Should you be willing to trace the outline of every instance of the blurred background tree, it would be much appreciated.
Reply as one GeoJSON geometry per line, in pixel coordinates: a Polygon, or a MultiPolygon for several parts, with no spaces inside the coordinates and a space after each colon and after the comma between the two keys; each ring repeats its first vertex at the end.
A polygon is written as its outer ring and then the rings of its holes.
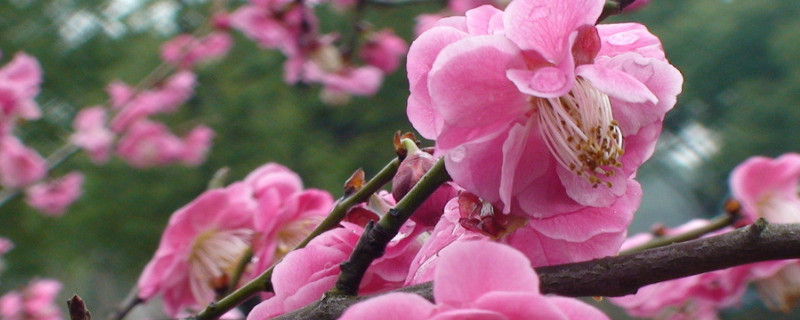
{"type": "MultiPolygon", "coordinates": [[[[378,95],[370,98],[355,98],[350,104],[333,107],[320,103],[317,86],[286,86],[281,77],[284,58],[279,52],[262,50],[235,31],[235,46],[225,59],[199,69],[196,96],[175,115],[169,115],[168,122],[180,132],[202,121],[217,131],[208,161],[196,168],[174,167],[134,170],[118,159],[100,167],[92,164],[80,153],[55,170],[56,176],[80,168],[87,176],[84,196],[61,218],[45,217],[28,208],[20,198],[0,208],[0,234],[13,240],[17,247],[5,256],[6,269],[0,278],[0,293],[27,283],[32,277],[52,277],[65,283],[64,297],[79,292],[100,317],[122,300],[153,253],[169,215],[203,191],[213,172],[224,166],[231,167],[231,179],[237,180],[267,161],[280,162],[301,174],[307,187],[325,189],[339,197],[343,181],[360,166],[370,175],[393,156],[391,137],[396,130],[411,131],[404,112],[409,87],[403,71],[388,77],[378,95]]],[[[727,175],[733,167],[751,155],[774,156],[799,149],[800,136],[795,125],[800,123],[800,32],[800,8],[795,0],[725,1],[656,0],[642,11],[611,18],[610,22],[635,21],[644,23],[662,39],[668,57],[685,75],[684,91],[674,110],[669,113],[655,157],[641,168],[639,178],[644,187],[644,199],[630,232],[646,231],[655,221],[674,226],[693,217],[708,217],[716,214],[727,192],[727,175]]],[[[0,3],[0,49],[5,63],[15,52],[24,51],[38,58],[45,72],[43,88],[37,99],[43,110],[44,119],[21,126],[19,137],[46,155],[65,143],[70,131],[71,119],[80,108],[104,103],[108,98],[103,88],[114,79],[136,84],[160,63],[159,45],[179,33],[192,32],[207,20],[212,3],[205,0],[8,0],[0,3]]],[[[440,10],[442,2],[396,6],[367,5],[362,18],[378,28],[389,27],[410,42],[415,15],[440,10]]],[[[349,15],[318,7],[323,32],[338,30],[347,33],[349,15]]],[[[728,313],[727,318],[747,319],[743,310],[728,313]]],[[[246,1],[229,1],[233,9],[246,1]]]]}

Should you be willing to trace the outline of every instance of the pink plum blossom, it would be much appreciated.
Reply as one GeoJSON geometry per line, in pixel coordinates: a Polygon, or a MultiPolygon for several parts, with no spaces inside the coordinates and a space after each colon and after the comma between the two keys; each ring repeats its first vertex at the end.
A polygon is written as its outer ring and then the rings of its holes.
{"type": "Polygon", "coordinates": [[[431,237],[425,242],[412,262],[409,271],[405,284],[407,286],[432,281],[434,277],[434,273],[440,259],[440,251],[454,243],[468,241],[490,239],[490,236],[483,233],[473,228],[468,229],[463,226],[461,222],[467,217],[463,215],[461,208],[466,205],[465,202],[470,202],[472,199],[464,199],[467,195],[462,195],[461,197],[452,199],[445,205],[443,214],[431,233],[431,237]]]}
{"type": "Polygon", "coordinates": [[[42,73],[41,68],[36,59],[23,53],[17,53],[11,61],[0,69],[0,135],[9,133],[15,120],[19,118],[29,120],[37,119],[41,116],[41,112],[34,98],[39,92],[42,79],[42,73]]]}
{"type": "Polygon", "coordinates": [[[10,188],[19,188],[35,182],[43,178],[47,171],[47,166],[46,162],[34,149],[26,147],[16,137],[9,135],[0,135],[0,185],[10,188]]]}
{"type": "Polygon", "coordinates": [[[61,320],[60,306],[55,304],[57,296],[63,285],[56,280],[50,279],[37,279],[32,281],[23,289],[19,291],[15,290],[7,293],[0,298],[0,318],[7,320],[61,320]]]}
{"type": "Polygon", "coordinates": [[[287,79],[309,83],[320,83],[323,87],[320,95],[325,103],[332,105],[342,104],[348,102],[351,95],[364,96],[372,96],[378,91],[383,81],[384,73],[378,68],[370,65],[357,67],[345,62],[341,52],[331,44],[333,38],[329,37],[320,40],[320,45],[308,54],[308,59],[301,56],[297,56],[287,61],[287,79]]]}
{"type": "Polygon", "coordinates": [[[752,157],[736,167],[732,172],[730,178],[730,186],[733,197],[741,203],[744,219],[740,220],[740,224],[750,224],[759,218],[763,218],[772,223],[800,223],[800,198],[797,192],[797,188],[800,181],[800,154],[790,153],[774,159],[763,157],[752,157]]]}
{"type": "MultiPolygon", "coordinates": [[[[332,288],[340,272],[339,265],[349,257],[363,230],[360,226],[344,222],[343,227],[328,231],[313,239],[306,247],[289,253],[275,268],[272,279],[275,295],[255,307],[248,316],[248,320],[270,319],[274,317],[297,309],[321,298],[322,294],[332,288]]],[[[415,254],[421,248],[417,238],[419,231],[411,221],[403,227],[398,235],[388,244],[384,256],[373,262],[362,280],[359,294],[369,294],[399,288],[407,276],[408,268],[415,254]]]]}
{"type": "Polygon", "coordinates": [[[385,73],[392,73],[399,67],[401,60],[408,51],[408,45],[403,39],[399,37],[390,29],[386,29],[369,34],[366,41],[361,50],[361,58],[368,64],[376,67],[385,73]]]}
{"type": "Polygon", "coordinates": [[[215,300],[215,291],[218,285],[227,286],[232,273],[251,245],[255,234],[254,217],[258,209],[258,202],[252,197],[253,189],[245,183],[234,183],[226,188],[207,191],[172,215],[153,259],[148,263],[138,281],[139,297],[147,301],[159,293],[163,296],[165,312],[173,317],[186,308],[196,310],[215,300]]]}
{"type": "MultiPolygon", "coordinates": [[[[718,319],[717,314],[719,309],[732,306],[738,303],[744,294],[751,275],[751,265],[747,265],[709,272],[683,278],[661,282],[640,288],[637,294],[608,299],[613,303],[622,307],[630,314],[637,317],[654,317],[658,319],[718,319]]],[[[664,235],[674,235],[693,230],[708,224],[709,220],[696,219],[676,228],[664,230],[664,235]]],[[[647,242],[653,238],[652,234],[639,234],[631,238],[623,244],[622,249],[631,248],[647,242]]],[[[726,228],[715,234],[727,232],[732,228],[726,228]]]]}
{"type": "Polygon", "coordinates": [[[79,172],[72,172],[62,177],[51,181],[38,183],[25,189],[26,197],[26,202],[32,207],[47,215],[54,216],[61,216],[65,211],[82,193],[82,187],[84,180],[84,175],[79,172]]]}
{"type": "Polygon", "coordinates": [[[253,251],[256,258],[255,269],[258,273],[265,270],[277,261],[282,258],[306,237],[329,213],[333,205],[333,197],[325,191],[314,189],[303,190],[302,182],[299,176],[286,167],[273,163],[268,163],[251,172],[243,181],[253,189],[253,196],[259,204],[259,210],[255,218],[255,227],[259,232],[256,244],[253,251]]]}
{"type": "Polygon", "coordinates": [[[108,89],[112,99],[112,103],[119,111],[115,117],[111,120],[111,127],[114,132],[119,133],[123,132],[138,121],[152,115],[162,113],[171,113],[178,110],[178,106],[186,102],[192,96],[196,80],[196,75],[189,71],[182,71],[173,75],[169,78],[160,86],[154,89],[136,92],[121,83],[112,83],[108,89]]]}
{"type": "MultiPolygon", "coordinates": [[[[788,153],[774,159],[765,157],[752,157],[736,167],[732,172],[730,178],[730,186],[733,197],[741,203],[744,218],[736,222],[740,225],[750,224],[761,217],[771,223],[800,223],[800,197],[798,197],[797,189],[800,182],[800,155],[795,153],[788,153]]],[[[800,282],[797,277],[800,273],[800,260],[784,260],[780,261],[757,263],[750,266],[754,282],[767,306],[774,310],[789,312],[797,303],[800,292],[800,282]]]]}
{"type": "Polygon", "coordinates": [[[224,56],[228,52],[232,45],[232,40],[229,34],[225,32],[214,32],[201,38],[196,38],[191,35],[185,34],[179,35],[162,45],[161,52],[162,59],[166,62],[185,68],[191,68],[193,65],[224,56]]]}
{"type": "Polygon", "coordinates": [[[411,44],[407,66],[411,92],[407,111],[410,121],[423,137],[436,140],[436,154],[444,156],[446,166],[455,183],[496,206],[502,213],[531,217],[529,228],[552,239],[584,244],[586,251],[576,255],[586,258],[598,257],[615,251],[624,237],[625,229],[641,197],[639,186],[633,179],[639,165],[652,155],[665,112],[673,106],[682,84],[682,76],[664,57],[658,39],[639,24],[594,25],[606,1],[577,1],[516,0],[503,11],[488,5],[467,11],[464,17],[444,18],[411,44]],[[542,223],[545,227],[535,227],[539,220],[571,214],[574,229],[558,227],[556,223],[542,223]],[[595,236],[602,234],[608,246],[592,245],[580,233],[595,236]],[[592,230],[592,216],[598,216],[607,223],[592,230]]]}
{"type": "Polygon", "coordinates": [[[317,28],[317,22],[312,10],[301,3],[289,0],[252,0],[250,5],[242,6],[230,15],[230,23],[232,27],[240,31],[263,47],[269,49],[278,49],[288,56],[294,56],[301,51],[301,38],[306,32],[314,33],[317,28]]]}
{"type": "Polygon", "coordinates": [[[97,164],[105,163],[111,157],[111,149],[115,136],[107,126],[106,109],[100,106],[97,106],[83,109],[77,114],[73,122],[74,132],[70,138],[72,143],[86,151],[92,161],[97,164]]]}
{"type": "Polygon", "coordinates": [[[183,149],[181,153],[178,157],[181,163],[191,166],[196,166],[204,162],[212,145],[212,140],[215,135],[214,131],[210,128],[203,125],[199,125],[191,130],[183,139],[183,149]]]}
{"type": "Polygon", "coordinates": [[[542,295],[539,290],[539,279],[524,255],[507,246],[487,241],[466,241],[456,243],[440,252],[439,265],[434,274],[433,283],[434,304],[416,295],[408,293],[391,293],[367,300],[348,308],[340,318],[345,320],[372,319],[378,314],[388,314],[390,319],[581,319],[609,319],[603,313],[586,304],[574,299],[542,295]],[[396,309],[397,313],[388,312],[396,309]]]}
{"type": "Polygon", "coordinates": [[[188,165],[196,165],[202,162],[210,145],[210,140],[213,136],[213,132],[205,126],[199,126],[194,129],[183,139],[173,135],[165,125],[147,120],[138,120],[120,140],[117,146],[117,154],[132,166],[139,168],[168,165],[177,162],[181,162],[188,165]]]}

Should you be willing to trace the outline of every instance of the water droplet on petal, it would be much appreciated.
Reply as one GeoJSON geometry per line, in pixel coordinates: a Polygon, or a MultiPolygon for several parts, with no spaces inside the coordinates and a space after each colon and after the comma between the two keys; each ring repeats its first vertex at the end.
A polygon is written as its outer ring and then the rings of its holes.
{"type": "Polygon", "coordinates": [[[466,154],[466,149],[463,145],[457,147],[453,149],[449,152],[449,157],[451,161],[457,162],[461,162],[465,158],[466,154]]]}
{"type": "Polygon", "coordinates": [[[621,46],[629,45],[637,41],[639,37],[632,33],[619,33],[611,36],[607,38],[607,42],[612,45],[621,46]]]}

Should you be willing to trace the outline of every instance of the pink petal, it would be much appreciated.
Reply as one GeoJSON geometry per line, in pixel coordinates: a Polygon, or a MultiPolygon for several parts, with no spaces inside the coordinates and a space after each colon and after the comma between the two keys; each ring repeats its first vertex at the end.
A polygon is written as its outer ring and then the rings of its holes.
{"type": "Polygon", "coordinates": [[[503,314],[508,319],[527,319],[550,320],[559,320],[564,318],[564,314],[549,301],[550,299],[537,292],[515,292],[493,291],[487,293],[476,300],[474,304],[475,308],[489,310],[503,314]]]}
{"type": "Polygon", "coordinates": [[[525,187],[544,172],[547,167],[535,159],[546,159],[547,151],[546,147],[539,138],[537,134],[531,134],[535,129],[536,123],[535,119],[531,117],[525,125],[516,124],[511,128],[508,138],[504,141],[502,149],[503,159],[500,180],[500,190],[499,188],[500,200],[504,203],[503,213],[509,213],[511,209],[512,199],[512,195],[525,187]]]}
{"type": "Polygon", "coordinates": [[[490,35],[502,30],[502,20],[503,11],[500,10],[490,5],[484,5],[465,12],[468,33],[471,35],[490,35]]]}
{"type": "Polygon", "coordinates": [[[575,242],[581,242],[586,241],[595,236],[606,233],[615,233],[624,232],[630,224],[633,218],[633,214],[638,207],[642,196],[641,188],[638,183],[632,181],[625,196],[620,197],[611,207],[587,207],[574,212],[561,214],[545,219],[533,219],[529,221],[529,226],[549,238],[575,242]]]}
{"type": "Polygon", "coordinates": [[[539,281],[528,260],[518,251],[507,246],[492,242],[484,241],[458,242],[441,251],[439,265],[435,272],[434,281],[434,295],[438,304],[445,304],[458,307],[468,305],[487,292],[496,291],[519,292],[539,292],[539,281]]]}
{"type": "Polygon", "coordinates": [[[572,88],[574,84],[574,66],[572,60],[570,59],[560,66],[545,66],[533,70],[523,69],[512,69],[507,71],[507,78],[513,82],[520,92],[537,97],[550,98],[554,98],[562,96],[568,93],[572,88]]]}
{"type": "Polygon", "coordinates": [[[649,102],[655,104],[658,100],[656,96],[641,82],[626,73],[594,64],[578,66],[576,70],[577,75],[589,81],[595,88],[611,97],[628,102],[637,103],[649,102]]]}
{"type": "Polygon", "coordinates": [[[376,315],[382,315],[380,319],[393,320],[404,320],[429,319],[430,315],[434,312],[434,305],[417,294],[397,292],[387,294],[372,298],[349,307],[339,319],[342,320],[355,320],[362,319],[366,320],[375,319],[376,315]]]}
{"type": "Polygon", "coordinates": [[[656,121],[662,120],[665,113],[675,105],[677,96],[681,91],[683,77],[675,67],[666,62],[650,58],[646,58],[634,53],[619,55],[610,59],[598,59],[597,64],[606,68],[618,70],[631,76],[643,84],[657,97],[657,103],[649,102],[635,103],[610,95],[614,117],[620,123],[620,127],[624,135],[636,134],[641,127],[656,121]]]}
{"type": "Polygon", "coordinates": [[[529,0],[525,1],[512,1],[505,10],[504,18],[505,30],[507,36],[524,50],[532,50],[537,52],[549,62],[555,65],[560,65],[572,60],[571,53],[572,43],[575,32],[580,26],[595,24],[603,8],[604,2],[592,0],[567,0],[561,1],[539,0],[529,0]]]}
{"type": "Polygon", "coordinates": [[[435,138],[441,126],[436,122],[441,121],[432,107],[430,95],[428,88],[428,75],[435,60],[443,48],[468,36],[463,31],[448,27],[436,27],[425,32],[411,44],[407,59],[407,73],[411,93],[409,97],[409,102],[407,112],[410,121],[417,131],[424,137],[431,139],[435,138]]]}
{"type": "Polygon", "coordinates": [[[441,312],[428,319],[433,320],[508,320],[508,318],[498,312],[479,309],[471,308],[466,309],[459,309],[441,312]]]}
{"type": "Polygon", "coordinates": [[[553,296],[548,298],[549,302],[553,304],[564,313],[565,313],[568,319],[573,320],[606,320],[610,318],[599,310],[577,299],[571,298],[553,296]]]}
{"type": "Polygon", "coordinates": [[[430,71],[428,86],[431,94],[433,108],[443,117],[446,123],[454,126],[476,128],[485,127],[498,127],[527,112],[527,100],[505,76],[506,69],[522,67],[523,62],[515,45],[502,36],[477,36],[460,40],[444,48],[439,54],[430,71]]]}
{"type": "Polygon", "coordinates": [[[514,231],[513,233],[505,237],[502,241],[523,253],[530,259],[531,265],[535,267],[561,264],[575,262],[585,261],[617,254],[618,249],[625,239],[626,231],[615,233],[606,233],[598,235],[586,241],[580,242],[573,242],[555,239],[550,238],[540,233],[531,227],[524,227],[514,231]]]}
{"type": "Polygon", "coordinates": [[[617,198],[625,193],[628,185],[628,176],[619,168],[608,168],[608,170],[612,170],[616,173],[611,177],[602,177],[603,182],[611,183],[610,187],[603,184],[596,185],[590,182],[584,177],[576,175],[575,173],[559,165],[556,168],[558,175],[565,187],[568,195],[579,204],[587,206],[602,207],[611,205],[617,198]]]}
{"type": "Polygon", "coordinates": [[[547,218],[563,213],[576,211],[583,207],[567,195],[565,187],[557,175],[555,166],[560,166],[554,161],[550,161],[543,164],[544,174],[531,183],[524,189],[520,191],[516,198],[520,209],[529,216],[535,218],[547,218]]]}
{"type": "Polygon", "coordinates": [[[601,24],[596,27],[601,38],[602,44],[599,55],[612,57],[629,52],[635,52],[640,54],[645,57],[652,58],[662,61],[666,61],[663,49],[660,40],[648,30],[644,25],[637,23],[619,23],[617,24],[601,24]]]}

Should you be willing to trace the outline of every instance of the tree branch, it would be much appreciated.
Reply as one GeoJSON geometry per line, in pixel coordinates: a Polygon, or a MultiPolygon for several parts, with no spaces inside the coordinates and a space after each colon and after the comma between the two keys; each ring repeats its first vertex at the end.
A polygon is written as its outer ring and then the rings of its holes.
{"type": "Polygon", "coordinates": [[[424,202],[432,194],[443,184],[451,179],[445,168],[443,158],[440,158],[436,163],[394,207],[376,223],[370,222],[366,227],[348,260],[340,265],[341,272],[337,280],[333,294],[339,293],[354,296],[369,265],[376,259],[382,256],[385,248],[391,239],[398,234],[401,227],[424,202]]]}
{"type": "MultiPolygon", "coordinates": [[[[697,274],[761,261],[800,258],[800,224],[769,224],[761,219],[754,224],[721,235],[684,242],[646,250],[628,255],[602,258],[584,262],[535,268],[539,276],[541,293],[573,297],[590,296],[621,296],[635,293],[640,288],[647,285],[697,274]]],[[[294,312],[282,316],[276,319],[336,319],[350,305],[369,298],[338,295],[331,295],[294,312]]],[[[416,293],[432,301],[432,282],[401,289],[396,291],[416,293]]]]}

